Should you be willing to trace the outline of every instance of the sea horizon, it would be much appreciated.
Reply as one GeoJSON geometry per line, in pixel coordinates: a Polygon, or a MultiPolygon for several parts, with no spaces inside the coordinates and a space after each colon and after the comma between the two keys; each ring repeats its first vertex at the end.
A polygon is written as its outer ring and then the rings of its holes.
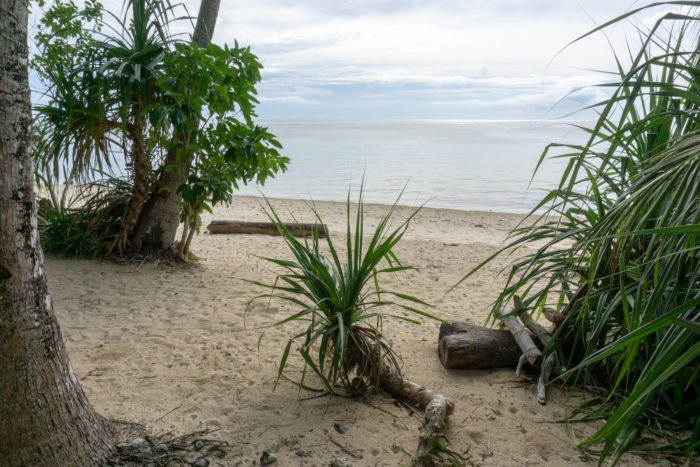
{"type": "Polygon", "coordinates": [[[555,188],[565,165],[565,160],[545,160],[532,181],[533,172],[546,145],[553,142],[580,143],[584,134],[574,126],[586,122],[581,120],[413,120],[383,120],[270,119],[257,122],[275,134],[284,147],[282,153],[290,158],[289,168],[262,186],[255,184],[243,185],[234,194],[323,201],[347,201],[348,189],[352,190],[351,200],[355,202],[363,179],[365,202],[392,205],[403,190],[400,204],[472,211],[488,211],[510,213],[529,213],[549,189],[555,188]]]}

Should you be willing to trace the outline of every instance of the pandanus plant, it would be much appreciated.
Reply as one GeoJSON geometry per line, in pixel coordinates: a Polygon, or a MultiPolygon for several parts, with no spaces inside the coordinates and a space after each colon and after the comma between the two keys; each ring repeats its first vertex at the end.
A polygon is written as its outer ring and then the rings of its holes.
{"type": "Polygon", "coordinates": [[[355,392],[378,386],[383,368],[388,368],[400,374],[398,360],[382,330],[383,319],[389,316],[416,324],[421,322],[412,317],[388,312],[389,306],[396,306],[414,315],[437,319],[434,315],[418,308],[433,308],[429,304],[413,296],[380,288],[380,280],[383,275],[415,269],[401,264],[393,250],[405,233],[411,220],[419,212],[418,208],[401,224],[392,229],[391,223],[397,204],[393,205],[379,221],[367,244],[365,239],[363,194],[361,190],[356,210],[353,230],[350,195],[347,202],[347,231],[344,244],[346,257],[341,262],[341,253],[328,232],[324,232],[321,216],[314,210],[318,223],[310,236],[300,240],[292,235],[272,205],[268,201],[268,214],[277,227],[293,256],[293,260],[264,258],[287,271],[280,275],[276,284],[265,286],[272,289],[272,293],[264,296],[282,299],[302,308],[277,324],[302,320],[308,323],[305,331],[292,337],[284,349],[278,371],[282,376],[293,343],[298,339],[302,341],[300,353],[305,362],[323,381],[330,392],[339,380],[348,391],[355,392]]]}
{"type": "Polygon", "coordinates": [[[544,353],[556,356],[555,374],[560,380],[581,384],[601,397],[581,408],[577,420],[605,419],[605,423],[581,447],[603,444],[599,454],[615,463],[627,449],[670,449],[692,458],[700,445],[700,310],[700,264],[698,260],[700,223],[700,41],[698,34],[700,2],[679,1],[645,5],[600,26],[583,38],[650,7],[677,5],[677,12],[665,12],[649,31],[639,30],[641,42],[638,52],[630,51],[626,67],[619,56],[616,81],[603,84],[611,96],[593,107],[599,116],[592,127],[581,127],[590,136],[584,145],[554,144],[547,147],[540,162],[553,150],[564,148],[566,152],[555,156],[569,161],[558,187],[547,194],[533,211],[545,210],[534,224],[518,227],[512,232],[513,242],[506,248],[534,245],[535,252],[513,260],[507,284],[492,307],[495,312],[516,294],[525,296],[525,305],[535,314],[552,305],[566,315],[544,353]]]}
{"type": "Polygon", "coordinates": [[[345,236],[345,261],[341,261],[341,255],[329,232],[325,232],[320,215],[314,210],[318,224],[309,237],[297,241],[270,203],[268,215],[277,226],[294,259],[263,258],[285,269],[274,285],[264,285],[273,291],[262,297],[279,298],[301,308],[278,323],[283,324],[300,320],[308,323],[305,330],[290,339],[284,349],[278,369],[278,380],[282,375],[294,342],[301,340],[299,351],[305,363],[300,386],[309,367],[319,376],[331,395],[339,381],[350,394],[365,395],[367,390],[383,389],[406,400],[425,412],[417,454],[414,460],[416,466],[463,464],[463,460],[459,454],[450,450],[443,433],[445,418],[454,411],[454,404],[442,394],[437,394],[405,378],[401,373],[397,355],[382,330],[383,319],[389,317],[420,325],[417,316],[443,321],[421,308],[434,308],[427,303],[411,295],[382,289],[379,282],[384,275],[407,271],[415,268],[402,265],[394,252],[394,247],[402,238],[419,209],[414,210],[406,220],[394,228],[391,223],[398,201],[391,206],[372,232],[368,233],[369,243],[365,239],[363,192],[361,187],[353,229],[350,196],[347,201],[347,232],[345,236]],[[400,314],[387,311],[397,308],[407,313],[400,314]]]}

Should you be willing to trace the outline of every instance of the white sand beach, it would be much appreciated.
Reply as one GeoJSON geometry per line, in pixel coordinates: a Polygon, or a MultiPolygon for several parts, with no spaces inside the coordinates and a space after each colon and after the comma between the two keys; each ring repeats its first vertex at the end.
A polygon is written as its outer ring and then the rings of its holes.
{"type": "MultiPolygon", "coordinates": [[[[152,263],[123,263],[46,258],[46,270],[55,308],[72,363],[93,406],[106,418],[141,422],[156,432],[184,433],[206,428],[218,430],[209,436],[228,442],[233,449],[218,465],[256,465],[264,448],[277,448],[278,466],[327,465],[332,458],[347,457],[356,466],[410,466],[410,454],[415,454],[421,417],[395,405],[390,395],[379,392],[367,403],[340,397],[322,397],[289,381],[299,381],[303,367],[301,357],[292,353],[285,374],[275,389],[277,367],[285,344],[301,324],[270,327],[293,310],[280,301],[250,300],[266,291],[248,281],[274,282],[278,270],[257,255],[281,258],[290,256],[281,237],[258,235],[211,235],[204,232],[193,240],[192,250],[201,260],[189,267],[152,263]],[[349,429],[342,435],[332,425],[341,420],[349,429]],[[300,448],[312,456],[300,457],[295,454],[300,448]]],[[[398,320],[384,322],[384,331],[402,360],[405,376],[454,400],[457,410],[449,417],[447,436],[454,451],[463,452],[471,465],[531,466],[595,465],[595,460],[582,456],[573,445],[593,432],[594,426],[543,423],[564,418],[583,399],[567,390],[550,388],[547,406],[537,404],[534,394],[536,380],[515,377],[513,368],[484,371],[443,369],[437,357],[438,322],[424,321],[420,327],[398,320]]],[[[396,251],[402,262],[420,270],[386,277],[386,288],[415,295],[438,307],[441,318],[484,323],[490,304],[506,281],[497,264],[490,264],[449,294],[445,294],[464,274],[503,245],[506,233],[522,219],[521,215],[425,208],[417,215],[396,251]]],[[[212,219],[266,220],[258,197],[236,197],[231,207],[219,208],[204,218],[204,226],[212,219]]],[[[315,202],[316,207],[334,236],[345,233],[345,203],[315,202]]],[[[283,218],[313,221],[313,215],[303,201],[274,199],[270,200],[283,218]]],[[[366,206],[368,231],[387,206],[366,206]]],[[[628,453],[620,465],[647,465],[643,458],[628,453]]],[[[321,389],[319,380],[310,375],[305,384],[321,389]]],[[[399,208],[396,218],[400,221],[410,213],[409,208],[399,208]]]]}

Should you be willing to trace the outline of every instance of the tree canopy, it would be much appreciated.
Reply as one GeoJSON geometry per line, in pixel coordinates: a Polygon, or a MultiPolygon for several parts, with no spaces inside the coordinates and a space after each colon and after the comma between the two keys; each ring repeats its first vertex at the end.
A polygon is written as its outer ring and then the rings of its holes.
{"type": "Polygon", "coordinates": [[[288,159],[279,153],[281,145],[267,129],[255,123],[256,84],[260,82],[262,65],[248,47],[210,44],[201,47],[188,36],[171,34],[173,23],[189,22],[189,16],[175,16],[180,10],[167,2],[127,1],[121,17],[104,10],[99,2],[90,1],[80,8],[73,0],[56,0],[45,12],[36,38],[38,53],[31,62],[46,89],[46,103],[36,106],[39,139],[35,153],[38,167],[55,177],[61,173],[69,181],[90,181],[119,166],[126,168],[131,197],[126,215],[119,219],[120,228],[104,248],[104,253],[129,250],[147,201],[170,191],[183,199],[180,216],[187,230],[198,225],[200,212],[217,203],[231,200],[232,191],[239,183],[262,182],[287,167],[288,159]],[[166,172],[177,172],[179,183],[175,186],[166,186],[160,182],[166,172]]]}

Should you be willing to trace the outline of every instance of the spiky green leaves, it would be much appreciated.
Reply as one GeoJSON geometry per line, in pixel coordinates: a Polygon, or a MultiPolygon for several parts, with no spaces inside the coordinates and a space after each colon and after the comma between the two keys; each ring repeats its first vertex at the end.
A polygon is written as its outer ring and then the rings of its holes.
{"type": "MultiPolygon", "coordinates": [[[[332,240],[330,233],[321,241],[318,228],[309,237],[299,240],[292,236],[268,200],[268,214],[277,227],[293,256],[292,260],[264,258],[286,271],[277,277],[279,284],[265,286],[273,291],[264,297],[275,297],[291,303],[301,309],[277,324],[302,320],[308,323],[305,332],[295,335],[285,347],[279,367],[279,376],[284,371],[293,341],[301,339],[300,353],[306,364],[321,378],[331,393],[339,378],[349,390],[351,375],[365,377],[367,386],[377,383],[369,380],[373,370],[373,359],[384,358],[390,363],[396,364],[389,343],[381,332],[382,317],[393,316],[419,325],[417,320],[399,314],[388,314],[384,310],[395,305],[412,314],[438,319],[434,315],[410,305],[431,308],[429,304],[410,295],[380,289],[380,280],[383,275],[414,269],[400,264],[393,250],[404,234],[417,210],[397,227],[391,228],[391,221],[396,209],[395,203],[379,221],[374,232],[365,232],[363,195],[361,190],[352,225],[352,206],[348,194],[347,209],[347,231],[344,242],[345,256],[332,240]]],[[[315,212],[319,225],[323,225],[320,215],[315,212]]]]}
{"type": "MultiPolygon", "coordinates": [[[[700,399],[698,330],[700,321],[700,271],[698,226],[700,222],[700,44],[698,37],[699,2],[667,2],[668,6],[685,7],[674,13],[666,13],[645,33],[641,33],[639,50],[630,52],[627,69],[620,58],[617,81],[605,84],[611,97],[594,106],[600,115],[593,127],[583,129],[590,135],[585,145],[553,144],[547,147],[540,160],[563,148],[556,157],[569,159],[558,188],[546,195],[536,209],[547,209],[533,225],[515,228],[511,247],[536,245],[537,251],[512,261],[508,282],[493,307],[498,309],[516,293],[527,296],[525,303],[535,314],[547,304],[568,313],[545,352],[558,354],[564,379],[604,392],[606,402],[581,419],[606,418],[606,423],[584,445],[603,444],[601,459],[610,458],[614,464],[625,451],[634,447],[651,449],[648,439],[640,443],[639,434],[654,434],[657,447],[677,450],[692,458],[700,444],[700,399]]],[[[629,13],[602,25],[598,30],[628,17],[629,13]]]]}

